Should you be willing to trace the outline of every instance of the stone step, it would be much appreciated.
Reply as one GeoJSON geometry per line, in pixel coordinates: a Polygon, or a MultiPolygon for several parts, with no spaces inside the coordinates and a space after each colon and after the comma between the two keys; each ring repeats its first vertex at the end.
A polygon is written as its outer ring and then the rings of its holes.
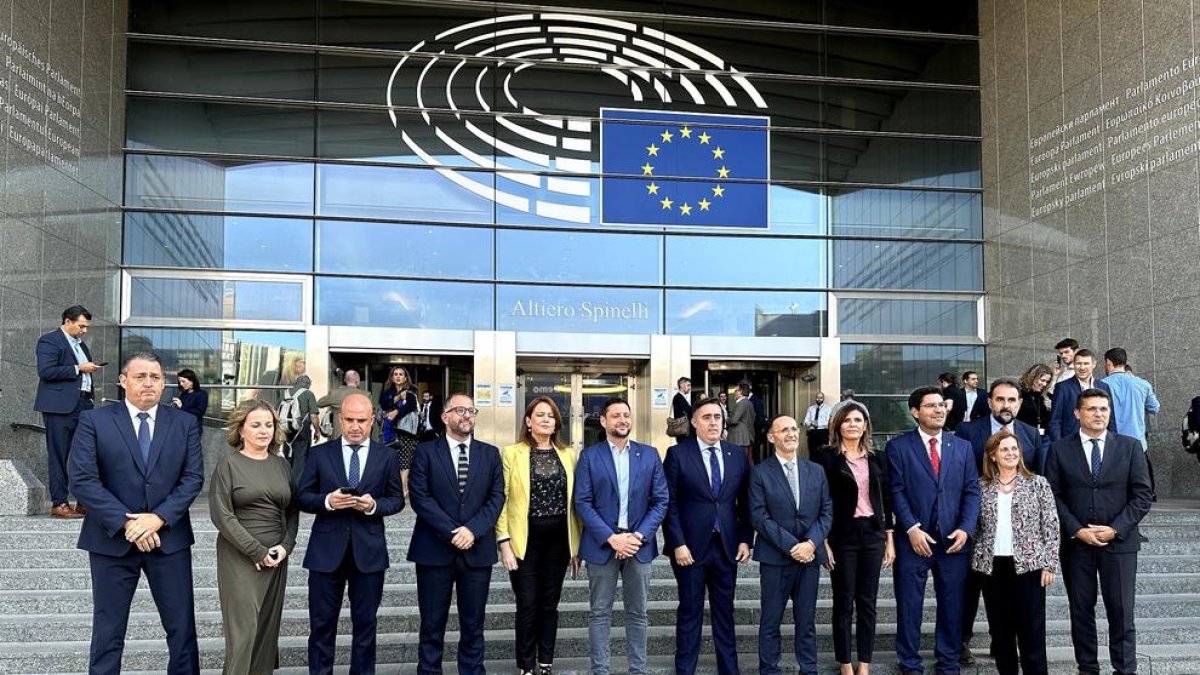
{"type": "MultiPolygon", "coordinates": [[[[1194,621],[1173,619],[1146,619],[1139,622],[1139,634],[1172,637],[1139,648],[1147,662],[1154,660],[1153,673],[1200,673],[1200,652],[1193,643],[1194,621]],[[1171,670],[1181,663],[1191,670],[1171,670]]],[[[35,644],[0,644],[0,673],[43,673],[84,672],[87,665],[88,643],[84,641],[60,641],[35,644]]],[[[131,640],[126,643],[123,671],[164,671],[168,655],[161,639],[131,640]]],[[[380,634],[378,642],[378,661],[385,664],[413,664],[417,653],[415,636],[408,634],[380,634]]],[[[1055,673],[1070,672],[1060,669],[1071,662],[1070,638],[1066,621],[1055,621],[1048,624],[1048,645],[1055,656],[1055,673]]],[[[556,655],[563,660],[586,657],[588,653],[587,631],[583,627],[559,630],[556,655]]],[[[511,668],[513,637],[512,630],[488,631],[488,658],[499,663],[497,672],[506,672],[505,663],[511,668]]],[[[306,664],[306,636],[285,636],[280,639],[280,666],[296,667],[306,664]]],[[[737,650],[747,659],[740,664],[749,671],[753,669],[758,640],[756,626],[737,626],[737,650]]],[[[674,628],[670,626],[651,626],[648,632],[650,654],[671,654],[674,650],[674,628]]],[[[223,641],[219,638],[202,638],[200,642],[202,668],[219,668],[223,658],[223,641]]],[[[896,630],[893,624],[880,624],[876,659],[882,664],[891,661],[891,637],[896,630]]],[[[827,663],[832,650],[828,626],[818,625],[818,652],[827,663]]],[[[341,665],[348,662],[349,635],[341,634],[338,639],[337,660],[341,665]]],[[[447,633],[445,659],[448,664],[456,657],[457,633],[447,633]]],[[[613,628],[612,649],[614,655],[624,655],[623,629],[613,628]]],[[[924,623],[922,627],[922,650],[932,651],[933,624],[924,623]]],[[[706,635],[701,649],[705,653],[712,653],[711,639],[706,635]]],[[[782,629],[786,641],[792,635],[790,625],[782,629]]],[[[406,671],[397,668],[383,672],[413,672],[410,665],[406,671]]],[[[1105,644],[1106,636],[1102,629],[1099,644],[1105,644]]]]}

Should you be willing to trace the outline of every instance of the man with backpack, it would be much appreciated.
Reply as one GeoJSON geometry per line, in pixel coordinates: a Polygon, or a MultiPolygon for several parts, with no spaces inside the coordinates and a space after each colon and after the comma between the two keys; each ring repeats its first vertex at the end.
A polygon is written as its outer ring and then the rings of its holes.
{"type": "Polygon", "coordinates": [[[306,462],[309,449],[313,441],[313,431],[318,421],[319,409],[315,395],[310,391],[311,379],[306,375],[299,376],[293,386],[284,392],[284,398],[279,405],[278,412],[279,421],[286,435],[286,440],[283,450],[291,465],[293,483],[298,483],[306,462]]]}

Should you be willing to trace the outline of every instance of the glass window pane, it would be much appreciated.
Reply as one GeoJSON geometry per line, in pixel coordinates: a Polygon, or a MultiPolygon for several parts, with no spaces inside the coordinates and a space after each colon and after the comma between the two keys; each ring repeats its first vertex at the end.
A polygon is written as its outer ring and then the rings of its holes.
{"type": "Polygon", "coordinates": [[[823,2],[823,21],[828,24],[861,27],[977,35],[978,25],[978,3],[955,0],[924,0],[920,2],[823,2]]]}
{"type": "Polygon", "coordinates": [[[854,335],[942,336],[973,337],[978,336],[977,303],[972,300],[952,300],[839,298],[837,311],[838,331],[841,336],[854,335]]]}
{"type": "Polygon", "coordinates": [[[863,189],[859,190],[830,190],[829,205],[832,235],[891,237],[918,237],[962,239],[974,239],[982,237],[982,196],[978,193],[942,192],[884,189],[863,189]]]}
{"type": "Polygon", "coordinates": [[[843,87],[825,86],[823,93],[823,126],[844,129],[867,131],[970,135],[980,135],[979,92],[911,89],[896,87],[843,87]]]}
{"type": "Polygon", "coordinates": [[[493,276],[493,230],[486,228],[452,227],[345,221],[317,221],[318,272],[364,275],[428,277],[446,279],[470,279],[491,280],[493,276]]]}
{"type": "Polygon", "coordinates": [[[491,330],[493,326],[493,288],[492,284],[357,278],[318,277],[316,281],[316,323],[322,325],[443,329],[491,330]]]}
{"type": "Polygon", "coordinates": [[[662,236],[615,233],[615,234],[551,231],[501,230],[497,232],[496,253],[499,279],[509,281],[541,281],[657,285],[662,284],[662,236]]]}
{"type": "Polygon", "coordinates": [[[124,264],[132,266],[180,267],[243,270],[310,272],[312,268],[312,220],[299,219],[169,213],[128,212],[125,216],[124,245],[124,264]]]}
{"type": "Polygon", "coordinates": [[[217,160],[186,157],[130,154],[126,156],[126,206],[191,210],[234,211],[307,215],[313,212],[313,165],[304,163],[217,160]]]}
{"type": "Polygon", "coordinates": [[[312,100],[315,92],[314,54],[263,50],[249,50],[174,44],[138,42],[134,39],[129,43],[127,88],[133,90],[163,92],[312,100]]]}
{"type": "Polygon", "coordinates": [[[661,332],[661,290],[623,288],[498,285],[497,290],[497,330],[597,333],[657,334],[661,332]]]}
{"type": "Polygon", "coordinates": [[[671,334],[738,336],[818,337],[825,334],[825,293],[794,292],[667,290],[666,294],[667,310],[666,333],[671,334]]]}
{"type": "Polygon", "coordinates": [[[822,205],[824,198],[818,189],[810,188],[801,188],[784,185],[771,185],[769,189],[770,209],[770,233],[807,234],[821,234],[825,232],[822,215],[822,205]]]}
{"type": "Polygon", "coordinates": [[[268,26],[270,40],[284,42],[312,43],[316,41],[316,20],[314,3],[308,2],[279,2],[275,0],[208,0],[202,3],[191,0],[132,0],[129,4],[130,32],[137,32],[253,40],[263,40],[268,26]]]}
{"type": "Polygon", "coordinates": [[[833,77],[928,82],[974,85],[979,83],[979,42],[972,40],[954,41],[893,38],[876,35],[827,35],[826,40],[826,74],[833,77]]]}
{"type": "Polygon", "coordinates": [[[708,236],[702,237],[668,236],[666,247],[666,284],[671,286],[796,288],[826,287],[825,257],[826,241],[805,239],[771,239],[740,236],[708,236]]]}
{"type": "Polygon", "coordinates": [[[300,109],[210,102],[161,99],[132,96],[127,99],[127,147],[164,150],[309,157],[313,155],[314,111],[300,109]]]}
{"type": "MultiPolygon", "coordinates": [[[[980,188],[980,143],[975,141],[952,141],[881,137],[831,137],[824,138],[827,168],[826,180],[838,182],[876,183],[921,186],[980,188]]],[[[773,134],[772,143],[782,134],[773,134]]]]}
{"type": "Polygon", "coordinates": [[[982,245],[930,242],[841,240],[833,242],[833,286],[840,288],[898,289],[919,290],[982,291],[982,245]]]}
{"type": "Polygon", "coordinates": [[[133,277],[131,288],[131,320],[160,318],[288,321],[303,322],[303,283],[290,282],[133,277]]]}
{"type": "Polygon", "coordinates": [[[984,348],[979,345],[915,345],[893,344],[880,345],[843,343],[841,350],[842,387],[854,389],[856,393],[906,396],[917,387],[934,385],[939,374],[947,371],[959,373],[968,370],[984,371],[984,348]]]}
{"type": "Polygon", "coordinates": [[[420,113],[395,111],[396,123],[383,111],[321,110],[319,114],[318,155],[323,158],[352,159],[394,163],[425,164],[424,154],[441,166],[476,168],[494,168],[495,148],[463,129],[463,120],[469,120],[475,129],[491,134],[495,125],[490,116],[457,116],[450,112],[427,111],[428,124],[420,113]],[[447,133],[455,145],[449,145],[437,133],[437,129],[447,133]]]}
{"type": "Polygon", "coordinates": [[[455,172],[453,180],[431,169],[323,164],[318,166],[318,211],[320,215],[397,219],[444,222],[492,223],[494,218],[491,197],[494,193],[493,176],[490,172],[455,172]]]}

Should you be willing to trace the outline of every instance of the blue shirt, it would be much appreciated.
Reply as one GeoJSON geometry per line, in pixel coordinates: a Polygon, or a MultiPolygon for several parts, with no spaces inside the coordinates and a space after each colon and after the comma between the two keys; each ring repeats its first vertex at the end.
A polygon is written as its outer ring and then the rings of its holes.
{"type": "Polygon", "coordinates": [[[1118,434],[1134,437],[1138,439],[1145,450],[1148,446],[1146,435],[1146,413],[1155,414],[1160,410],[1160,404],[1149,382],[1142,378],[1124,371],[1117,371],[1102,379],[1110,388],[1112,400],[1112,413],[1118,434]]]}
{"type": "Polygon", "coordinates": [[[629,446],[628,441],[623,449],[619,448],[610,441],[609,445],[615,468],[618,486],[619,508],[617,527],[624,530],[628,529],[630,471],[629,462],[629,446]]]}
{"type": "MultiPolygon", "coordinates": [[[[76,360],[77,364],[83,364],[88,362],[89,360],[83,351],[81,340],[68,334],[63,329],[64,334],[76,360]]],[[[84,392],[92,392],[92,378],[90,374],[79,371],[81,376],[80,390],[84,392]]]]}

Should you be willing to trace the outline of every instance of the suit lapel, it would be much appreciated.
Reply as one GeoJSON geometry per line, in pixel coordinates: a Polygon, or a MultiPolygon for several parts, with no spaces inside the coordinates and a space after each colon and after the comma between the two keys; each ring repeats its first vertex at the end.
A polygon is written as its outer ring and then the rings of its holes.
{"type": "MultiPolygon", "coordinates": [[[[936,484],[939,482],[938,476],[934,474],[930,457],[919,431],[914,431],[911,440],[910,447],[916,452],[917,464],[921,466],[929,478],[936,484]]],[[[944,448],[938,451],[944,455],[944,448]]],[[[946,437],[946,433],[942,433],[943,439],[946,437]]]]}
{"type": "MultiPolygon", "coordinates": [[[[457,468],[451,458],[449,450],[449,443],[454,443],[454,448],[457,453],[457,443],[451,439],[447,441],[440,438],[434,442],[434,450],[435,462],[442,466],[450,485],[457,491],[458,485],[457,468]]],[[[474,440],[472,439],[471,447],[474,445],[474,440]]]]}
{"type": "MultiPolygon", "coordinates": [[[[481,444],[473,438],[469,446],[468,463],[468,470],[467,481],[462,493],[463,497],[472,490],[473,486],[481,480],[480,475],[483,471],[483,455],[481,444]]],[[[525,452],[525,458],[526,468],[525,477],[526,485],[528,485],[528,472],[529,454],[525,452]]],[[[457,467],[453,467],[453,483],[456,489],[458,484],[457,471],[457,467]]]]}
{"type": "Polygon", "coordinates": [[[1111,432],[1106,432],[1104,438],[1104,449],[1101,455],[1101,466],[1100,477],[1102,477],[1111,470],[1117,463],[1115,453],[1117,449],[1117,442],[1116,435],[1111,432]]]}
{"type": "Polygon", "coordinates": [[[708,473],[705,466],[706,461],[702,447],[698,440],[689,442],[686,446],[679,446],[686,449],[683,454],[687,462],[692,465],[692,471],[704,487],[707,493],[711,495],[711,482],[708,477],[708,473]]]}
{"type": "MultiPolygon", "coordinates": [[[[600,464],[607,475],[612,486],[614,494],[619,502],[619,492],[620,488],[611,449],[607,447],[607,441],[602,441],[604,450],[600,454],[600,464]]],[[[636,463],[632,455],[630,457],[630,489],[632,492],[632,487],[636,473],[636,463]]],[[[626,452],[630,453],[636,450],[632,441],[627,444],[626,452]]]]}
{"type": "MultiPolygon", "coordinates": [[[[723,457],[723,465],[721,479],[721,483],[717,497],[719,499],[724,498],[732,488],[733,481],[729,479],[732,472],[731,467],[736,460],[734,458],[735,454],[745,458],[744,451],[741,447],[734,446],[721,442],[719,446],[723,457]]],[[[749,404],[748,399],[745,403],[749,404]]]]}
{"type": "Polygon", "coordinates": [[[155,426],[145,472],[148,476],[153,470],[166,442],[166,438],[175,421],[173,417],[161,404],[155,412],[155,426]]]}
{"type": "Polygon", "coordinates": [[[135,464],[144,477],[148,474],[147,467],[143,461],[135,432],[127,412],[127,408],[123,402],[111,406],[111,415],[113,423],[124,440],[127,448],[135,464]]]}
{"type": "MultiPolygon", "coordinates": [[[[383,476],[383,471],[380,464],[385,462],[385,446],[369,441],[367,445],[368,451],[365,464],[360,469],[360,485],[368,478],[374,483],[377,477],[383,479],[381,487],[386,486],[386,477],[383,476]]],[[[350,479],[347,475],[347,481],[350,479]]]]}
{"type": "Polygon", "coordinates": [[[1071,437],[1070,444],[1073,450],[1070,455],[1073,455],[1077,470],[1089,483],[1092,479],[1091,470],[1087,455],[1081,439],[1077,433],[1071,437]]]}
{"type": "MultiPolygon", "coordinates": [[[[798,512],[799,506],[792,492],[791,486],[781,463],[774,455],[763,461],[767,464],[766,469],[788,497],[788,500],[798,512]]],[[[798,487],[800,481],[798,460],[796,468],[798,487]]]]}

